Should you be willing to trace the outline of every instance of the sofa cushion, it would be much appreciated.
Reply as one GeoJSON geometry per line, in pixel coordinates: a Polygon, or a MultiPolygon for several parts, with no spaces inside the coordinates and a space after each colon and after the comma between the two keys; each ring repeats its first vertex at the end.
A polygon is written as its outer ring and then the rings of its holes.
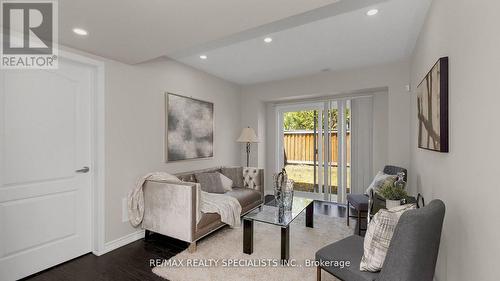
{"type": "MultiPolygon", "coordinates": [[[[225,193],[226,194],[236,198],[242,207],[242,215],[262,204],[261,196],[260,192],[251,189],[234,187],[232,190],[225,193]]],[[[202,213],[199,221],[196,226],[195,239],[197,239],[203,236],[221,226],[224,225],[221,221],[220,215],[216,213],[202,213]]]]}
{"type": "Polygon", "coordinates": [[[251,189],[247,188],[235,187],[232,190],[225,193],[227,195],[229,195],[237,199],[240,204],[242,208],[242,211],[245,212],[247,207],[251,205],[253,205],[257,202],[261,203],[261,195],[258,191],[251,189]]]}
{"type": "Polygon", "coordinates": [[[207,234],[224,225],[225,224],[221,222],[221,218],[219,214],[215,213],[202,213],[200,221],[197,223],[196,230],[194,234],[194,239],[198,239],[203,236],[207,234]]]}
{"type": "Polygon", "coordinates": [[[200,229],[215,223],[220,222],[221,222],[221,218],[219,214],[217,213],[202,213],[201,219],[200,220],[197,225],[197,228],[200,229]]]}
{"type": "Polygon", "coordinates": [[[322,248],[316,252],[316,261],[322,262],[323,261],[350,261],[350,266],[342,268],[331,266],[320,266],[326,271],[343,280],[370,281],[374,281],[379,276],[377,273],[367,272],[363,272],[359,270],[360,261],[363,254],[363,238],[357,235],[353,235],[337,242],[331,244],[322,248]]]}

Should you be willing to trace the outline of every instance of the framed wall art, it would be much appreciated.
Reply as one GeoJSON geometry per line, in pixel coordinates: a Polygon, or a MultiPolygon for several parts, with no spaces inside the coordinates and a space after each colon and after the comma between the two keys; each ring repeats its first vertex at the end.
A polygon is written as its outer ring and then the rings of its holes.
{"type": "Polygon", "coordinates": [[[165,98],[166,126],[165,130],[166,134],[165,139],[165,157],[167,162],[179,161],[184,160],[210,158],[214,156],[214,105],[213,103],[170,93],[166,93],[165,98]]]}
{"type": "Polygon", "coordinates": [[[444,57],[439,59],[422,81],[417,88],[417,101],[418,123],[418,147],[424,149],[441,152],[449,152],[448,99],[448,81],[449,77],[448,68],[448,57],[444,57]]]}

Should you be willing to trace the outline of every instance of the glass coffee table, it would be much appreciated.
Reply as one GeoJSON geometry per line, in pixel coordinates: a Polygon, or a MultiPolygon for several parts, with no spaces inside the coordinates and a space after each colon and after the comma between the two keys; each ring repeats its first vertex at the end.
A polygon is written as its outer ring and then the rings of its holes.
{"type": "Polygon", "coordinates": [[[247,254],[253,254],[253,247],[254,221],[270,224],[281,228],[281,261],[289,261],[289,252],[290,234],[289,230],[290,224],[295,218],[305,210],[306,210],[306,219],[305,226],[313,229],[314,200],[300,197],[294,196],[292,206],[292,210],[280,213],[278,207],[263,205],[261,210],[257,209],[247,214],[243,218],[243,252],[247,254]]]}

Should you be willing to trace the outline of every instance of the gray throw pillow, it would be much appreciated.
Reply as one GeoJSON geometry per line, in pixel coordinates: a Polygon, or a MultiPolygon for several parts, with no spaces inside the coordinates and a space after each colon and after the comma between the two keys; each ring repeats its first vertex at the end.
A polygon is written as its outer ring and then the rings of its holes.
{"type": "Polygon", "coordinates": [[[243,167],[224,167],[221,169],[221,173],[233,181],[233,187],[244,187],[243,176],[243,167]]]}
{"type": "Polygon", "coordinates": [[[224,188],[221,178],[219,173],[215,172],[216,173],[200,173],[195,175],[197,182],[200,183],[201,189],[202,190],[206,192],[213,193],[225,193],[226,191],[224,188]]]}

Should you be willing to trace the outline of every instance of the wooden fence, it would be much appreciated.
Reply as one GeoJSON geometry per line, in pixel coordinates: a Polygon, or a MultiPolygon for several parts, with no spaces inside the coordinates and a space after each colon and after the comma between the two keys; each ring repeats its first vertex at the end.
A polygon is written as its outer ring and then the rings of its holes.
{"type": "MultiPolygon", "coordinates": [[[[305,164],[312,164],[314,159],[314,135],[312,131],[284,131],[284,143],[285,151],[288,163],[305,164]]],[[[331,148],[331,160],[332,164],[338,163],[338,139],[337,132],[335,131],[331,133],[331,140],[330,144],[331,148]]],[[[347,147],[347,151],[350,151],[351,139],[350,132],[347,132],[346,137],[347,147]]],[[[347,163],[350,163],[350,152],[347,155],[347,163]]]]}

